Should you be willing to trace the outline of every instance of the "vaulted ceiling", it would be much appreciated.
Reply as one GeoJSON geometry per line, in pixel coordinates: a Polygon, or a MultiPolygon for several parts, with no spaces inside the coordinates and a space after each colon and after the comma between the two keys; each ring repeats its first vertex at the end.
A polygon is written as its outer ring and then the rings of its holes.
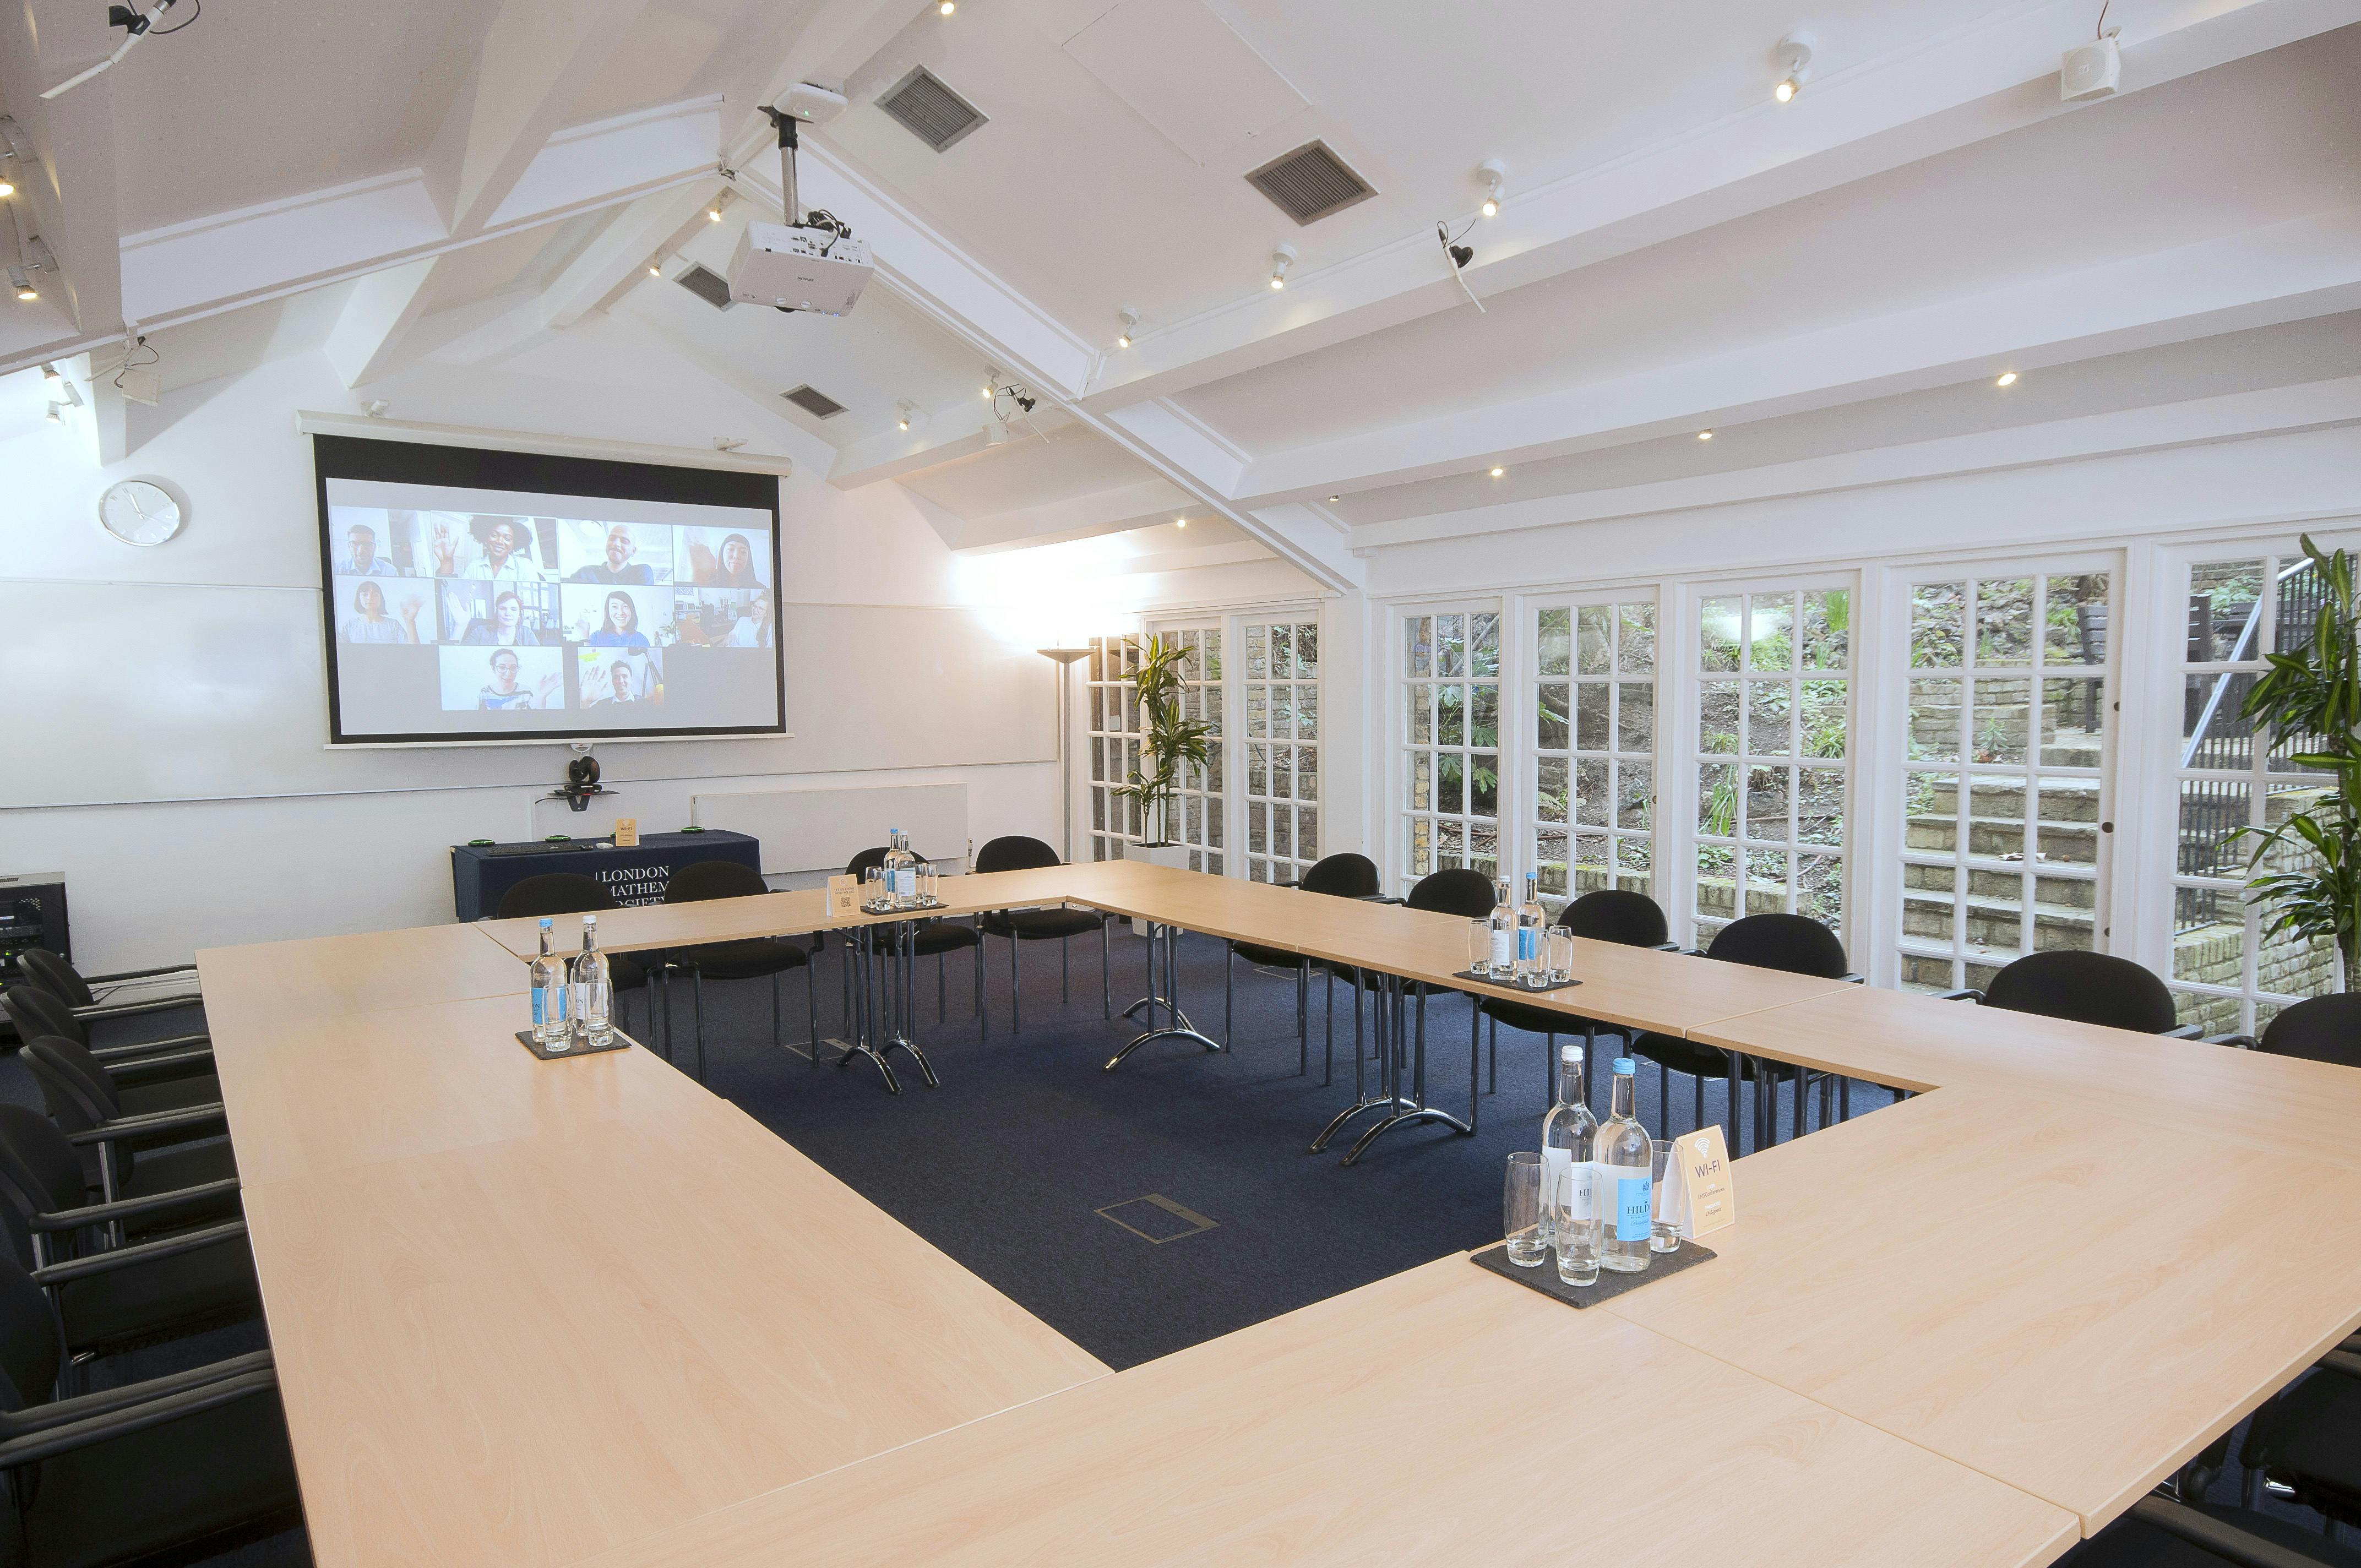
{"type": "Polygon", "coordinates": [[[1396,542],[1630,516],[1733,493],[2009,460],[2008,433],[2054,425],[2061,454],[2267,429],[2279,390],[2361,376],[2361,0],[2112,0],[2124,53],[2122,92],[2062,104],[2058,56],[2098,26],[2092,0],[1686,0],[1678,7],[1353,0],[963,0],[945,17],[933,0],[243,0],[197,16],[54,102],[38,95],[114,47],[92,0],[25,0],[0,16],[0,99],[39,158],[13,214],[60,263],[39,302],[0,309],[0,371],[114,349],[131,324],[179,347],[180,372],[313,346],[358,390],[418,358],[478,363],[609,313],[834,448],[833,483],[902,485],[954,549],[982,554],[1170,529],[1135,556],[1275,554],[1331,587],[1358,580],[1357,553],[1396,542]],[[843,90],[851,106],[805,137],[800,192],[873,245],[878,280],[844,320],[714,307],[677,283],[692,266],[723,271],[743,222],[776,212],[776,161],[757,106],[805,79],[843,90]],[[1367,199],[1300,225],[1245,176],[1316,139],[1375,189],[1367,199]],[[877,104],[923,67],[985,120],[939,151],[877,104]],[[1784,38],[1802,31],[1814,52],[1795,102],[1773,102],[1784,38]],[[986,371],[1038,400],[1032,417],[995,429],[986,371]],[[1500,215],[1478,219],[1483,160],[1507,166],[1500,215]],[[806,384],[845,406],[822,422],[778,401],[806,384]],[[1475,251],[1455,279],[1436,224],[1475,251]],[[1284,291],[1268,284],[1279,246],[1294,248],[1284,291]]]}

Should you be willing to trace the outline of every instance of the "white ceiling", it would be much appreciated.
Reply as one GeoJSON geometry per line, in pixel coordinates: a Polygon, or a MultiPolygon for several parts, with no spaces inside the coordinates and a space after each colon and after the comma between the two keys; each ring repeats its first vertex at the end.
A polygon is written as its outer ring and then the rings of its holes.
{"type": "Polygon", "coordinates": [[[1533,0],[1457,7],[1395,0],[970,0],[946,19],[929,0],[518,0],[222,4],[52,106],[37,92],[103,54],[108,35],[87,0],[27,0],[0,19],[0,95],[36,137],[48,178],[16,206],[67,265],[40,304],[0,313],[0,369],[104,346],[136,308],[179,375],[319,348],[357,389],[416,356],[478,364],[610,313],[836,449],[836,484],[898,483],[954,547],[980,554],[1055,543],[1063,560],[1227,560],[1263,548],[1332,587],[1357,580],[1356,548],[1612,507],[1625,492],[2157,407],[2200,408],[2361,369],[2361,0],[2118,0],[2125,91],[2084,106],[2057,101],[2057,53],[2092,32],[2086,0],[1823,0],[1805,14],[1759,0],[1598,8],[1533,0]],[[806,137],[804,197],[850,220],[878,257],[877,280],[846,320],[710,308],[673,281],[691,261],[719,269],[770,191],[775,160],[753,108],[798,79],[842,85],[852,106],[806,137]],[[1299,228],[1240,176],[1316,137],[1372,180],[1375,198],[1299,228]],[[876,96],[920,64],[976,103],[989,123],[938,154],[879,110],[876,96]],[[1771,103],[1779,38],[1800,23],[1816,37],[1814,69],[1795,104],[1771,103]],[[1038,399],[1035,419],[992,445],[984,367],[1038,399]],[[1471,229],[1467,302],[1433,240],[1435,220],[1471,229]],[[1476,165],[1508,163],[1507,210],[1478,224],[1476,165]],[[819,422],[777,400],[806,382],[846,405],[819,422]],[[703,219],[725,162],[745,171],[720,224],[703,219]],[[1264,283],[1279,242],[1300,251],[1283,293],[1264,283]],[[1133,348],[1113,346],[1119,306],[1141,312],[1133,348]]]}

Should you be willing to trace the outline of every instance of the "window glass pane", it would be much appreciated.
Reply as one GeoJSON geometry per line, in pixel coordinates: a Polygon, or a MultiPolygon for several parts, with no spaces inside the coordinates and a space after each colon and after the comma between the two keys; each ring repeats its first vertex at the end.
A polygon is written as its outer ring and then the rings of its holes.
{"type": "Polygon", "coordinates": [[[1975,615],[1977,660],[1980,663],[2010,665],[2030,663],[2032,646],[2033,582],[2028,578],[1979,581],[1976,585],[1975,615]]]}
{"type": "Polygon", "coordinates": [[[1718,598],[1706,600],[1701,607],[1699,667],[1706,672],[1731,672],[1739,668],[1740,598],[1718,598]]]}
{"type": "MultiPolygon", "coordinates": [[[[1249,626],[1246,630],[1246,672],[1247,680],[1267,680],[1270,673],[1268,630],[1261,626],[1249,626]]],[[[1411,624],[1411,645],[1414,652],[1422,647],[1421,622],[1414,620],[1411,624]]]]}
{"type": "MultiPolygon", "coordinates": [[[[2246,782],[2214,779],[2184,779],[2180,785],[2177,869],[2180,875],[2243,879],[2251,842],[2232,843],[2232,835],[2249,822],[2250,784],[2246,782]]],[[[2048,789],[2045,781],[2045,820],[2048,789]]]]}
{"type": "Polygon", "coordinates": [[[1582,758],[1576,762],[1576,820],[1577,824],[1602,827],[1609,824],[1610,806],[1610,763],[1604,759],[1582,758]]]}
{"type": "Polygon", "coordinates": [[[1293,674],[1293,662],[1291,651],[1291,627],[1283,625],[1268,627],[1270,648],[1270,678],[1282,680],[1291,678],[1293,674]]]}
{"type": "Polygon", "coordinates": [[[1797,858],[1795,912],[1815,919],[1840,933],[1844,928],[1843,860],[1838,856],[1806,855],[1797,858]]]}
{"type": "Polygon", "coordinates": [[[1296,732],[1300,739],[1313,740],[1318,739],[1318,704],[1319,689],[1316,685],[1303,684],[1294,688],[1296,732]]]}
{"type": "Polygon", "coordinates": [[[1539,673],[1544,676],[1565,676],[1572,672],[1572,611],[1564,608],[1542,609],[1539,613],[1536,652],[1539,673]]]}
{"type": "Polygon", "coordinates": [[[1499,673],[1499,617],[1497,613],[1478,613],[1469,617],[1468,653],[1469,674],[1496,679],[1499,673]]]}
{"type": "MultiPolygon", "coordinates": [[[[2034,805],[2037,850],[2044,863],[2096,867],[2100,835],[2100,781],[2096,779],[2044,777],[2037,780],[2034,805]]],[[[2243,813],[2245,801],[2241,795],[2237,808],[2243,813]]]]}
{"type": "Polygon", "coordinates": [[[1537,762],[1535,806],[1536,817],[1544,822],[1563,824],[1569,820],[1570,765],[1565,758],[1542,758],[1537,762]]]}
{"type": "Polygon", "coordinates": [[[1466,674],[1466,615],[1440,615],[1435,618],[1435,673],[1445,676],[1466,674]]]}
{"type": "Polygon", "coordinates": [[[1734,753],[1739,750],[1740,684],[1734,681],[1708,681],[1700,684],[1699,728],[1699,751],[1710,753],[1734,753]]]}
{"type": "Polygon", "coordinates": [[[1792,709],[1793,684],[1784,680],[1758,680],[1747,682],[1748,712],[1745,747],[1749,754],[1784,756],[1792,754],[1792,709]]]}
{"type": "Polygon", "coordinates": [[[2260,658],[2256,637],[2249,632],[2267,565],[2260,558],[2200,564],[2191,568],[2189,596],[2188,660],[2195,663],[2260,658]]]}
{"type": "Polygon", "coordinates": [[[2104,573],[2077,576],[2053,576],[2047,579],[2044,620],[2044,660],[2048,663],[2096,665],[2105,663],[2108,631],[2109,578],[2104,573]]]}
{"type": "Polygon", "coordinates": [[[1736,831],[1738,804],[1737,770],[1731,763],[1700,764],[1697,797],[1697,827],[1699,833],[1718,837],[1731,837],[1736,831]]]}
{"type": "Polygon", "coordinates": [[[1850,590],[1837,589],[1805,593],[1802,598],[1804,618],[1801,667],[1807,669],[1829,671],[1850,669],[1850,590]]]}
{"type": "Polygon", "coordinates": [[[1964,583],[1918,584],[1912,592],[1911,661],[1914,667],[1933,670],[1957,669],[1963,665],[1965,587],[1964,583]]]}
{"type": "Polygon", "coordinates": [[[1798,770],[1796,776],[1797,841],[1840,848],[1844,843],[1845,815],[1844,810],[1845,774],[1838,770],[1807,767],[1798,770]]]}
{"type": "Polygon", "coordinates": [[[1795,597],[1791,595],[1752,596],[1751,641],[1747,662],[1748,669],[1765,672],[1791,670],[1795,665],[1795,597]]]}
{"type": "Polygon", "coordinates": [[[1819,759],[1840,759],[1848,756],[1847,681],[1822,679],[1798,682],[1798,720],[1804,756],[1819,759]]]}
{"type": "Polygon", "coordinates": [[[1750,839],[1785,841],[1788,837],[1793,771],[1786,767],[1771,766],[1749,768],[1745,801],[1745,836],[1750,839]]]}
{"type": "MultiPolygon", "coordinates": [[[[1412,677],[1430,675],[1434,673],[1433,660],[1433,619],[1426,617],[1415,617],[1406,620],[1407,652],[1406,669],[1412,677]]],[[[1252,663],[1250,643],[1249,659],[1249,674],[1252,663]]]]}
{"type": "Polygon", "coordinates": [[[2023,679],[1978,679],[1972,683],[1973,699],[1971,728],[1974,761],[1988,763],[2021,763],[2026,760],[2029,715],[2030,684],[2023,679]]]}
{"type": "Polygon", "coordinates": [[[1618,749],[1627,752],[1652,753],[1654,747],[1654,688],[1652,683],[1621,682],[1618,689],[1618,749]]]}
{"type": "Polygon", "coordinates": [[[2106,699],[2103,677],[2053,679],[2039,683],[2042,695],[2038,762],[2045,765],[2066,767],[2096,767],[2101,755],[2106,699]]]}
{"type": "Polygon", "coordinates": [[[1437,688],[1436,741],[1441,746],[1458,746],[1466,744],[1465,708],[1466,689],[1464,685],[1449,685],[1437,688]]]}
{"type": "Polygon", "coordinates": [[[1496,817],[1498,814],[1498,788],[1499,757],[1497,752],[1477,752],[1472,755],[1473,784],[1469,815],[1486,817],[1496,817]]]}
{"type": "Polygon", "coordinates": [[[1570,687],[1565,683],[1545,684],[1539,687],[1536,707],[1538,746],[1543,750],[1563,751],[1567,749],[1569,739],[1569,718],[1572,702],[1570,687]]]}
{"type": "Polygon", "coordinates": [[[1586,606],[1579,609],[1578,649],[1578,672],[1585,674],[1607,674],[1612,665],[1612,608],[1605,606],[1586,606]]]}
{"type": "Polygon", "coordinates": [[[1466,807],[1466,757],[1464,752],[1449,751],[1438,754],[1436,761],[1438,780],[1435,807],[1439,812],[1455,816],[1464,814],[1466,807]]]}
{"type": "Polygon", "coordinates": [[[2255,677],[2248,673],[2190,674],[2184,678],[2182,740],[2180,764],[2183,768],[2246,772],[2254,765],[2253,727],[2239,715],[2255,677]]]}
{"type": "Polygon", "coordinates": [[[1617,790],[1616,825],[1625,829],[1637,831],[1650,828],[1653,817],[1653,764],[1641,762],[1626,762],[1616,763],[1617,790]]]}
{"type": "Polygon", "coordinates": [[[1414,684],[1408,688],[1409,737],[1412,744],[1432,744],[1434,737],[1433,701],[1433,687],[1423,684],[1414,684]]]}
{"type": "Polygon", "coordinates": [[[1584,751],[1605,751],[1609,749],[1609,717],[1610,687],[1604,682],[1586,682],[1579,685],[1576,693],[1576,746],[1584,751]]]}
{"type": "Polygon", "coordinates": [[[2093,946],[2095,933],[2096,883],[2089,879],[2036,876],[2034,880],[2035,912],[2033,950],[2090,950],[2093,946]]]}
{"type": "Polygon", "coordinates": [[[1644,603],[1631,603],[1619,607],[1620,620],[1618,654],[1618,669],[1628,674],[1653,672],[1654,666],[1654,606],[1644,603]]]}
{"type": "Polygon", "coordinates": [[[1480,745],[1497,745],[1499,741],[1499,689],[1496,684],[1477,684],[1471,690],[1473,707],[1469,743],[1480,745]]]}
{"type": "Polygon", "coordinates": [[[1957,678],[1919,679],[1909,682],[1907,755],[1915,760],[1958,761],[1960,754],[1960,731],[1961,727],[1963,685],[1957,678]]]}

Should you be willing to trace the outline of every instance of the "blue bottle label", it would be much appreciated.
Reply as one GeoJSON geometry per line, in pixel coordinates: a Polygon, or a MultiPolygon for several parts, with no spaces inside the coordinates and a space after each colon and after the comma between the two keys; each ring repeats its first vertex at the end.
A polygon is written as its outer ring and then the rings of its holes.
{"type": "Polygon", "coordinates": [[[547,1022],[545,1005],[546,991],[537,988],[533,993],[533,1022],[536,1027],[544,1027],[547,1022]]]}
{"type": "Polygon", "coordinates": [[[1620,1177],[1617,1181],[1616,1236],[1620,1242],[1639,1242],[1648,1240],[1651,1234],[1652,1204],[1651,1200],[1652,1176],[1644,1174],[1637,1177],[1620,1177]]]}
{"type": "Polygon", "coordinates": [[[1529,962],[1539,957],[1540,942],[1540,932],[1535,928],[1528,927],[1520,929],[1518,933],[1517,945],[1518,959],[1529,962]]]}

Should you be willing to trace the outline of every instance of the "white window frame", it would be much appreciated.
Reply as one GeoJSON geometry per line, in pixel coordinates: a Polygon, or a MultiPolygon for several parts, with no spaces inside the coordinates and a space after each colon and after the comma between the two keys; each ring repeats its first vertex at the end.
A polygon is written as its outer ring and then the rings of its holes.
{"type": "MultiPolygon", "coordinates": [[[[1387,763],[1385,841],[1376,861],[1402,894],[1422,878],[1413,868],[1411,836],[1413,817],[1442,817],[1442,812],[1413,810],[1408,784],[1413,749],[1407,704],[1412,684],[1407,640],[1411,622],[1428,616],[1491,614],[1499,617],[1499,657],[1498,683],[1495,812],[1489,818],[1496,833],[1497,878],[1512,882],[1519,872],[1521,827],[1517,806],[1523,785],[1518,762],[1524,702],[1515,671],[1531,663],[1521,634],[1521,605],[1518,596],[1474,595],[1392,605],[1386,622],[1389,652],[1380,666],[1386,673],[1383,755],[1387,763]]],[[[1463,744],[1471,760],[1463,786],[1462,823],[1478,819],[1464,806],[1472,802],[1475,746],[1463,744]]],[[[1462,721],[1472,728],[1473,700],[1462,721]]],[[[1464,675],[1450,678],[1473,685],[1473,676],[1464,675]]],[[[1442,751],[1439,741],[1417,744],[1442,751]]],[[[1437,677],[1429,674],[1423,684],[1436,684],[1437,677]]],[[[1433,869],[1441,869],[1439,850],[1433,869]]]]}
{"type": "Polygon", "coordinates": [[[1539,742],[1542,687],[1564,683],[1569,689],[1566,760],[1570,808],[1564,828],[1567,839],[1567,887],[1563,894],[1543,889],[1543,903],[1554,912],[1577,896],[1574,847],[1576,835],[1585,831],[1576,805],[1580,762],[1602,757],[1612,763],[1606,826],[1587,830],[1607,839],[1610,887],[1627,885],[1620,864],[1621,842],[1638,839],[1650,845],[1649,891],[1659,897],[1663,883],[1664,658],[1666,596],[1662,585],[1652,582],[1620,587],[1536,591],[1516,597],[1518,677],[1515,701],[1510,701],[1504,645],[1503,707],[1516,713],[1515,760],[1503,770],[1521,784],[1514,806],[1513,872],[1519,877],[1541,871],[1540,835],[1561,825],[1541,820],[1538,794],[1547,763],[1539,742]],[[1651,613],[1654,650],[1645,681],[1653,695],[1653,746],[1644,755],[1621,747],[1621,686],[1639,682],[1621,669],[1620,609],[1643,604],[1651,613]],[[1603,608],[1615,614],[1617,655],[1605,674],[1584,675],[1580,669],[1581,611],[1603,608]],[[1601,685],[1609,692],[1609,750],[1594,756],[1579,747],[1580,686],[1601,685]],[[1648,828],[1625,828],[1615,822],[1624,767],[1645,762],[1651,783],[1648,828]],[[1542,672],[1541,615],[1558,609],[1570,613],[1569,672],[1562,677],[1542,672]]]}
{"type": "MultiPolygon", "coordinates": [[[[1323,773],[1330,757],[1326,738],[1326,639],[1317,614],[1258,609],[1228,617],[1236,725],[1237,832],[1232,842],[1244,879],[1290,883],[1297,881],[1326,850],[1332,823],[1323,773]],[[1250,662],[1252,634],[1259,628],[1268,639],[1273,629],[1287,628],[1297,636],[1307,626],[1313,631],[1315,676],[1256,677],[1250,662]],[[1290,747],[1293,761],[1289,795],[1252,791],[1254,747],[1290,747]],[[1255,703],[1258,687],[1267,704],[1274,688],[1288,687],[1290,709],[1295,719],[1288,738],[1263,738],[1254,734],[1255,703]],[[1266,813],[1267,835],[1263,852],[1253,851],[1253,818],[1258,806],[1266,813]],[[1299,735],[1303,694],[1310,693],[1314,731],[1308,740],[1299,735]],[[1302,854],[1301,824],[1307,806],[1316,828],[1313,853],[1302,854]],[[1277,824],[1284,811],[1290,828],[1288,852],[1276,851],[1277,824]],[[1308,749],[1312,758],[1311,798],[1302,797],[1302,755],[1308,749]]],[[[1276,725],[1274,707],[1265,727],[1276,725]]]]}

